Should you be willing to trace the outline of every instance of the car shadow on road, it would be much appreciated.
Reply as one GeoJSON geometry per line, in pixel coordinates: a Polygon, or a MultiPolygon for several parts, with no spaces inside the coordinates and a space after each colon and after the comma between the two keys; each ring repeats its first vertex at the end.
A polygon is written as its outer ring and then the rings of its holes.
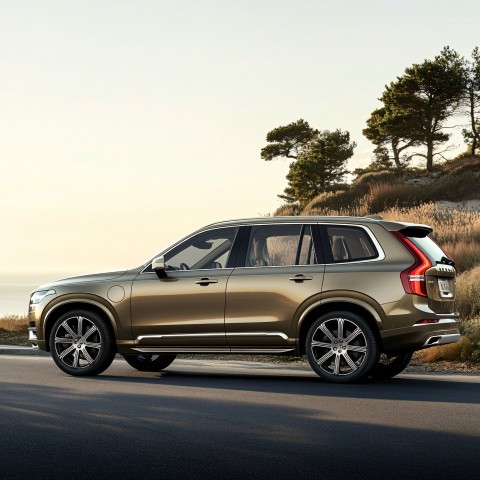
{"type": "Polygon", "coordinates": [[[350,384],[336,384],[324,382],[318,377],[306,374],[299,370],[297,375],[267,374],[256,372],[254,368],[248,374],[244,371],[227,373],[196,370],[180,370],[176,367],[157,373],[147,373],[132,371],[117,370],[116,374],[104,374],[91,379],[100,382],[122,382],[148,384],[163,386],[180,386],[194,388],[201,388],[249,392],[260,392],[290,395],[304,395],[320,397],[330,397],[368,399],[397,400],[480,404],[480,383],[448,379],[433,379],[432,376],[411,378],[400,376],[392,379],[380,381],[368,379],[358,383],[350,384]]]}

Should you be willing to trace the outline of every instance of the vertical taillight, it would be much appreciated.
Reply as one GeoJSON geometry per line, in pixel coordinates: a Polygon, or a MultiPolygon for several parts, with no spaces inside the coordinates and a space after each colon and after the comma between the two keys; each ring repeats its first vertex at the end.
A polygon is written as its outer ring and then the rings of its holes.
{"type": "Polygon", "coordinates": [[[400,273],[400,276],[405,292],[410,294],[414,294],[427,297],[425,271],[432,267],[432,264],[428,257],[410,240],[400,232],[391,232],[407,249],[414,258],[415,261],[413,265],[400,273]]]}

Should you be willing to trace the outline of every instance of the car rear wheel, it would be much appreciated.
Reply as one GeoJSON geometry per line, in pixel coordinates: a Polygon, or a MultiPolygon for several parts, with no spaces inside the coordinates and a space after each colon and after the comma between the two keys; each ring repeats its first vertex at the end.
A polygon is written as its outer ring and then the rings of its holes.
{"type": "Polygon", "coordinates": [[[157,372],[163,370],[169,366],[175,359],[177,355],[143,354],[136,355],[122,355],[129,365],[140,371],[153,372],[157,372]]]}
{"type": "Polygon", "coordinates": [[[377,365],[370,371],[370,376],[375,379],[386,379],[394,377],[403,371],[408,365],[413,355],[413,351],[396,354],[388,354],[382,353],[379,358],[377,365]]]}
{"type": "Polygon", "coordinates": [[[106,321],[95,313],[85,310],[75,310],[63,314],[54,324],[50,336],[50,348],[53,359],[60,369],[73,376],[87,376],[96,375],[104,371],[111,365],[116,352],[114,335],[106,321]]]}
{"type": "Polygon", "coordinates": [[[343,311],[339,311],[323,315],[312,324],[306,337],[306,353],[310,366],[322,379],[330,382],[343,383],[358,381],[368,374],[377,361],[379,353],[378,342],[373,330],[365,320],[354,313],[343,311]]]}

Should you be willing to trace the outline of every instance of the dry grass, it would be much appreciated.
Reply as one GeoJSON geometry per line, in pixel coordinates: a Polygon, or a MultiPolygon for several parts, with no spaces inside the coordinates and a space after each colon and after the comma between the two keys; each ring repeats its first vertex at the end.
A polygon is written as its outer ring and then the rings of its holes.
{"type": "Polygon", "coordinates": [[[480,155],[470,156],[460,156],[454,159],[450,160],[446,162],[442,165],[442,171],[450,173],[454,172],[469,171],[476,170],[480,168],[480,155]]]}
{"type": "Polygon", "coordinates": [[[375,214],[387,209],[396,207],[401,208],[414,206],[420,204],[422,200],[422,193],[420,187],[409,184],[401,183],[390,183],[383,182],[371,184],[368,195],[363,200],[367,204],[366,206],[370,214],[375,214]]]}
{"type": "Polygon", "coordinates": [[[480,317],[480,266],[479,266],[463,273],[458,276],[456,282],[456,302],[455,300],[456,307],[462,318],[471,318],[480,317]]]}
{"type": "Polygon", "coordinates": [[[7,315],[0,318],[0,329],[8,332],[17,333],[22,333],[27,332],[28,328],[28,320],[27,316],[13,315],[7,315]]]}

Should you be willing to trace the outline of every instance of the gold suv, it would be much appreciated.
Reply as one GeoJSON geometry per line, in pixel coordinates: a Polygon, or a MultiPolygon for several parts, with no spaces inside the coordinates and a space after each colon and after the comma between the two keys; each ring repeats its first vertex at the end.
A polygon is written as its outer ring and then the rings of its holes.
{"type": "Polygon", "coordinates": [[[29,308],[30,338],[40,349],[49,351],[59,368],[71,375],[96,375],[108,368],[117,352],[132,366],[143,371],[159,371],[169,366],[179,353],[305,355],[314,371],[325,381],[350,382],[369,376],[384,378],[395,376],[405,368],[415,350],[459,341],[458,316],[454,309],[456,271],[453,262],[429,236],[432,229],[425,225],[385,221],[380,218],[356,217],[274,217],[221,222],[205,227],[178,242],[141,266],[130,270],[77,277],[42,286],[32,294],[29,308]]]}

